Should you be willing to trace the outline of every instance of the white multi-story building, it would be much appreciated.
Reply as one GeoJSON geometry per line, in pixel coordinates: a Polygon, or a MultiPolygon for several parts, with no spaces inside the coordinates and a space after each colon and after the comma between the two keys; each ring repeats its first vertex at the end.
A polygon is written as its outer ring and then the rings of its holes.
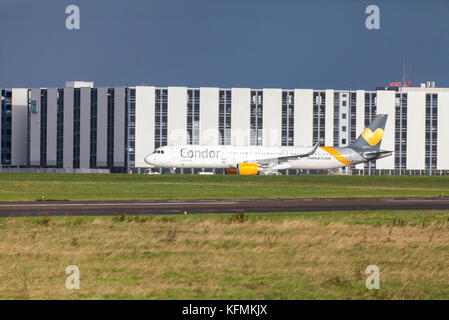
{"type": "Polygon", "coordinates": [[[147,86],[107,88],[95,88],[91,82],[68,82],[66,88],[1,89],[1,112],[0,117],[1,167],[84,169],[109,169],[113,172],[138,172],[147,167],[144,157],[160,146],[181,144],[232,145],[311,146],[320,139],[326,146],[346,146],[356,139],[366,125],[378,114],[389,114],[383,141],[382,148],[394,151],[394,155],[369,164],[353,166],[352,172],[370,174],[449,174],[449,88],[436,88],[432,82],[416,87],[379,88],[375,91],[351,90],[276,89],[159,87],[147,86]]]}

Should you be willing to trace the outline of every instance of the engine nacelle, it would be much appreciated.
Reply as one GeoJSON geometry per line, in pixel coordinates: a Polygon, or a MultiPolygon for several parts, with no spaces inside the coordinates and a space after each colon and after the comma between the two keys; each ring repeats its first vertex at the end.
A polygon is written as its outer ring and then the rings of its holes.
{"type": "Polygon", "coordinates": [[[257,175],[259,172],[258,164],[243,163],[239,163],[237,167],[237,171],[239,175],[257,175]]]}

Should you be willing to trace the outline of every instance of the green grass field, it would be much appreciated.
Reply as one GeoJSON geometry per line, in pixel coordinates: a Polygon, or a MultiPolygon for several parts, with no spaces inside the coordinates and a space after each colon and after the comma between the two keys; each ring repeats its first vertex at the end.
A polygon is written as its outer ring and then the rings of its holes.
{"type": "MultiPolygon", "coordinates": [[[[368,212],[280,213],[226,215],[149,216],[0,218],[0,299],[445,299],[449,298],[449,211],[372,211],[368,212]],[[81,290],[67,291],[65,268],[70,265],[78,265],[81,273],[81,290]],[[366,267],[375,264],[381,269],[381,290],[365,289],[366,267]]],[[[344,197],[432,197],[449,196],[449,177],[329,176],[243,176],[101,175],[24,174],[0,174],[0,201],[37,201],[43,196],[48,200],[189,199],[344,197]]]]}
{"type": "Polygon", "coordinates": [[[340,197],[344,198],[361,197],[432,197],[449,196],[449,176],[341,176],[291,176],[241,176],[157,175],[98,175],[44,174],[0,174],[0,201],[35,201],[44,196],[46,200],[126,200],[149,199],[220,199],[243,198],[292,198],[315,197],[340,197]]]}
{"type": "Polygon", "coordinates": [[[371,212],[281,213],[226,215],[199,215],[155,217],[130,216],[57,218],[53,217],[0,219],[0,299],[449,299],[449,211],[403,212],[375,211],[371,212]],[[79,266],[81,290],[70,291],[65,288],[66,270],[67,265],[79,266]],[[365,270],[368,265],[377,265],[380,269],[380,290],[368,290],[365,286],[366,277],[365,270]]]}

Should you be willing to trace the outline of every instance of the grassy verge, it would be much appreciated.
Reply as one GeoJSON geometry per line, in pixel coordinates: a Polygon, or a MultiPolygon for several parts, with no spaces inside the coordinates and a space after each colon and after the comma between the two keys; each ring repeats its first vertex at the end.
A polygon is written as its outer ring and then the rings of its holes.
{"type": "Polygon", "coordinates": [[[132,216],[56,218],[52,217],[0,219],[0,299],[252,299],[447,299],[449,295],[449,281],[447,277],[449,269],[449,211],[408,212],[375,211],[367,212],[253,214],[202,216],[136,217],[132,216]],[[69,265],[78,265],[81,275],[81,288],[78,292],[65,289],[65,268],[69,265]],[[371,264],[379,266],[381,273],[381,290],[366,290],[364,269],[371,264]]]}
{"type": "Polygon", "coordinates": [[[53,174],[0,174],[0,201],[35,201],[43,196],[48,200],[117,200],[158,199],[215,199],[248,198],[287,198],[316,197],[340,197],[344,198],[359,197],[430,197],[449,196],[449,176],[404,176],[400,177],[388,176],[273,176],[253,176],[249,177],[239,176],[159,175],[75,175],[53,174]]]}

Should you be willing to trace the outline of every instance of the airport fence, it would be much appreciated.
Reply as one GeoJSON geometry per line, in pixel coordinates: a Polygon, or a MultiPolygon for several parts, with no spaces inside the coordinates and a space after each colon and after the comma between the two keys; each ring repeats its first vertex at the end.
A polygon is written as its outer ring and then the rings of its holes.
{"type": "Polygon", "coordinates": [[[0,173],[55,173],[78,174],[110,174],[110,169],[80,169],[58,168],[0,168],[0,173]]]}

